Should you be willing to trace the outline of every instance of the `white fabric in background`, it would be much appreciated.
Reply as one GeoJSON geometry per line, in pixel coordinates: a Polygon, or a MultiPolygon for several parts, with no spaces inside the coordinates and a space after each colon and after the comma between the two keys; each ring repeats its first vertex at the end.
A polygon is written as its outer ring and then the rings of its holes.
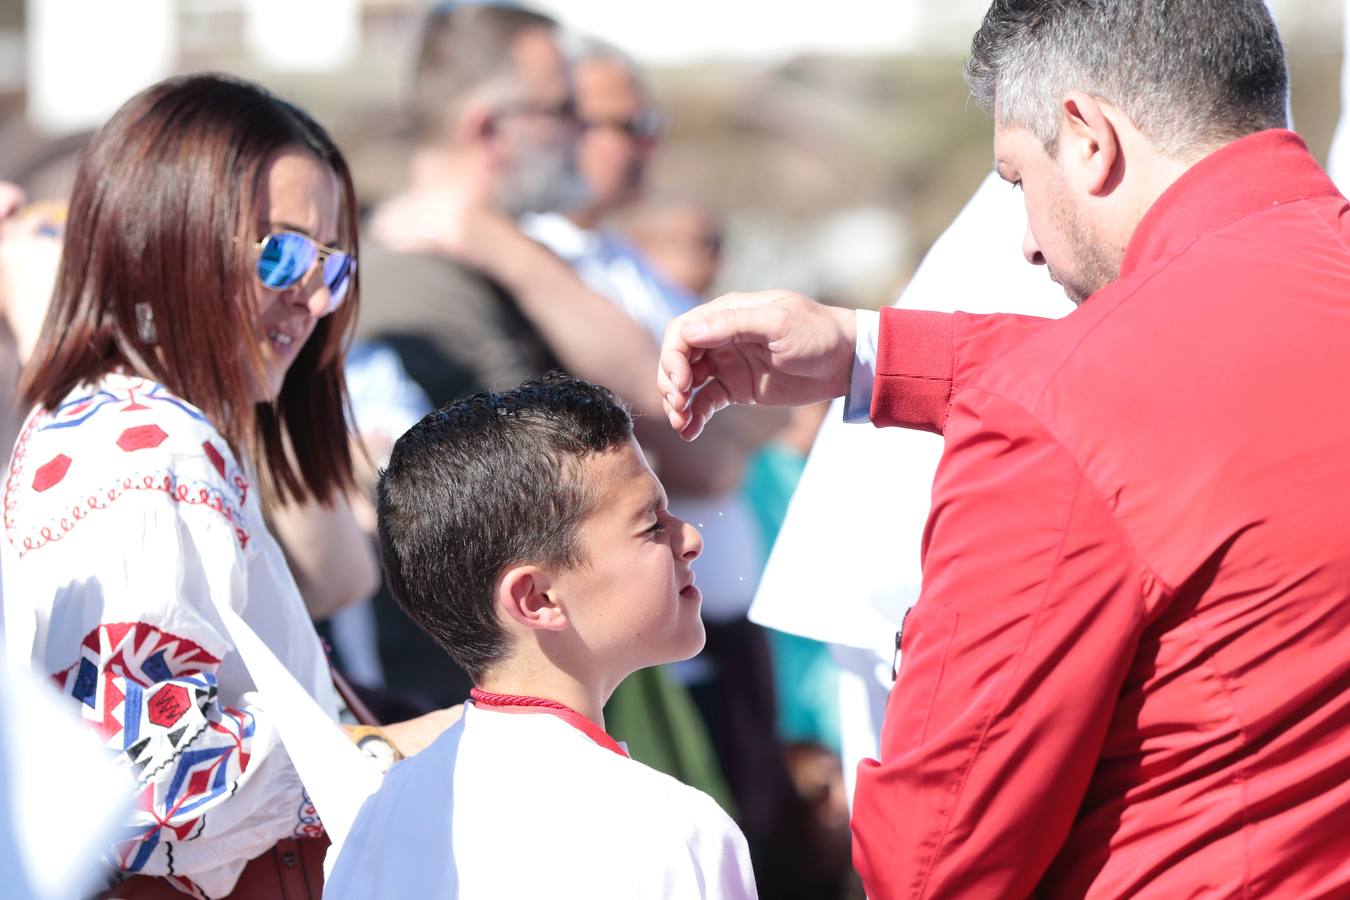
{"type": "Polygon", "coordinates": [[[89,894],[104,868],[102,857],[130,808],[133,784],[114,764],[93,733],[83,726],[67,700],[60,697],[46,680],[26,668],[11,667],[0,660],[0,869],[5,880],[4,896],[12,900],[57,900],[89,894]]]}
{"type": "Polygon", "coordinates": [[[757,896],[745,840],[731,819],[707,795],[600,745],[575,727],[550,714],[485,710],[469,704],[462,719],[418,755],[395,765],[379,791],[362,810],[325,887],[324,900],[409,897],[455,897],[465,900],[544,898],[600,900],[740,900],[757,896]]]}
{"type": "Polygon", "coordinates": [[[1328,157],[1328,172],[1343,194],[1350,194],[1350,0],[1344,0],[1343,5],[1342,30],[1343,36],[1343,64],[1341,82],[1341,114],[1328,157]]]}
{"type": "Polygon", "coordinates": [[[605,230],[584,230],[559,213],[527,214],[519,223],[526,234],[549,248],[571,265],[581,279],[594,291],[619,305],[630,317],[642,325],[657,341],[661,339],[666,322],[698,305],[698,299],[658,274],[634,247],[613,233],[605,230]]]}

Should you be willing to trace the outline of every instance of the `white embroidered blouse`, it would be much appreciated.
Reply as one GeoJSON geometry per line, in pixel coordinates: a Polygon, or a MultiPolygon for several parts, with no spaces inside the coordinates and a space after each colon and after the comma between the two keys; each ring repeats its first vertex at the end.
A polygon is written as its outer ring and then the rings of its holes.
{"type": "Polygon", "coordinates": [[[118,751],[139,787],[135,813],[112,857],[125,872],[173,876],[182,887],[211,897],[229,893],[245,863],[284,837],[316,835],[323,830],[216,609],[221,600],[237,611],[328,713],[337,717],[337,702],[324,653],[278,545],[266,529],[253,480],[203,413],[151,381],[112,374],[93,387],[78,388],[56,410],[31,414],[17,440],[4,488],[2,559],[5,637],[10,657],[51,676],[108,748],[118,751]]]}

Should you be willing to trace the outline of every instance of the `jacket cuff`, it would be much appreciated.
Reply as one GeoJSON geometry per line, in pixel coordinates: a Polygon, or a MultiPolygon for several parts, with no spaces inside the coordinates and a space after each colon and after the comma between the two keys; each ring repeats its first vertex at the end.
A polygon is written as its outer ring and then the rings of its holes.
{"type": "Polygon", "coordinates": [[[953,318],[950,313],[886,308],[881,311],[881,325],[877,351],[877,364],[871,404],[871,420],[878,427],[894,426],[942,433],[951,401],[954,358],[953,335],[953,318]]]}

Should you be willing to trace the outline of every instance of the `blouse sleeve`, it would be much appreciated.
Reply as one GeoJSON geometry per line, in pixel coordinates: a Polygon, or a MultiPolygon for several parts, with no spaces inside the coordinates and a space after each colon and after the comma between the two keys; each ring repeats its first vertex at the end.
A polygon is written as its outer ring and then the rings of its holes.
{"type": "Polygon", "coordinates": [[[193,894],[216,896],[229,893],[245,863],[285,837],[315,835],[323,831],[271,722],[229,641],[216,604],[223,602],[242,614],[249,603],[281,603],[286,597],[250,596],[249,568],[262,525],[249,509],[219,450],[205,456],[199,451],[146,459],[139,470],[76,497],[84,512],[62,524],[58,540],[31,542],[17,561],[7,561],[7,594],[18,584],[36,606],[50,605],[35,638],[35,663],[43,663],[61,691],[78,703],[83,720],[128,769],[136,784],[135,810],[112,852],[112,862],[124,873],[169,876],[193,894]]]}

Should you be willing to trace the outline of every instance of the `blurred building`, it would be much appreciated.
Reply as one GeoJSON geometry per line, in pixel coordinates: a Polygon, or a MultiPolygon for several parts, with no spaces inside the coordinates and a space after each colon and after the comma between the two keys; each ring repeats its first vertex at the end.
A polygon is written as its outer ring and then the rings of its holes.
{"type": "MultiPolygon", "coordinates": [[[[904,0],[884,5],[865,0],[799,5],[759,0],[697,0],[661,5],[612,0],[540,0],[535,5],[572,27],[625,47],[647,68],[656,98],[673,116],[673,125],[652,172],[651,196],[704,198],[728,224],[724,287],[788,286],[852,303],[878,304],[893,296],[912,264],[955,214],[991,165],[989,120],[970,104],[961,77],[961,58],[989,0],[904,0]]],[[[363,201],[373,201],[399,188],[408,145],[402,102],[426,0],[0,0],[0,177],[17,177],[40,167],[41,158],[70,147],[52,140],[95,126],[134,90],[172,72],[213,68],[253,78],[306,106],[333,131],[352,161],[363,201]]],[[[1340,0],[1272,0],[1292,52],[1295,120],[1316,154],[1325,154],[1339,109],[1340,0]]]]}

